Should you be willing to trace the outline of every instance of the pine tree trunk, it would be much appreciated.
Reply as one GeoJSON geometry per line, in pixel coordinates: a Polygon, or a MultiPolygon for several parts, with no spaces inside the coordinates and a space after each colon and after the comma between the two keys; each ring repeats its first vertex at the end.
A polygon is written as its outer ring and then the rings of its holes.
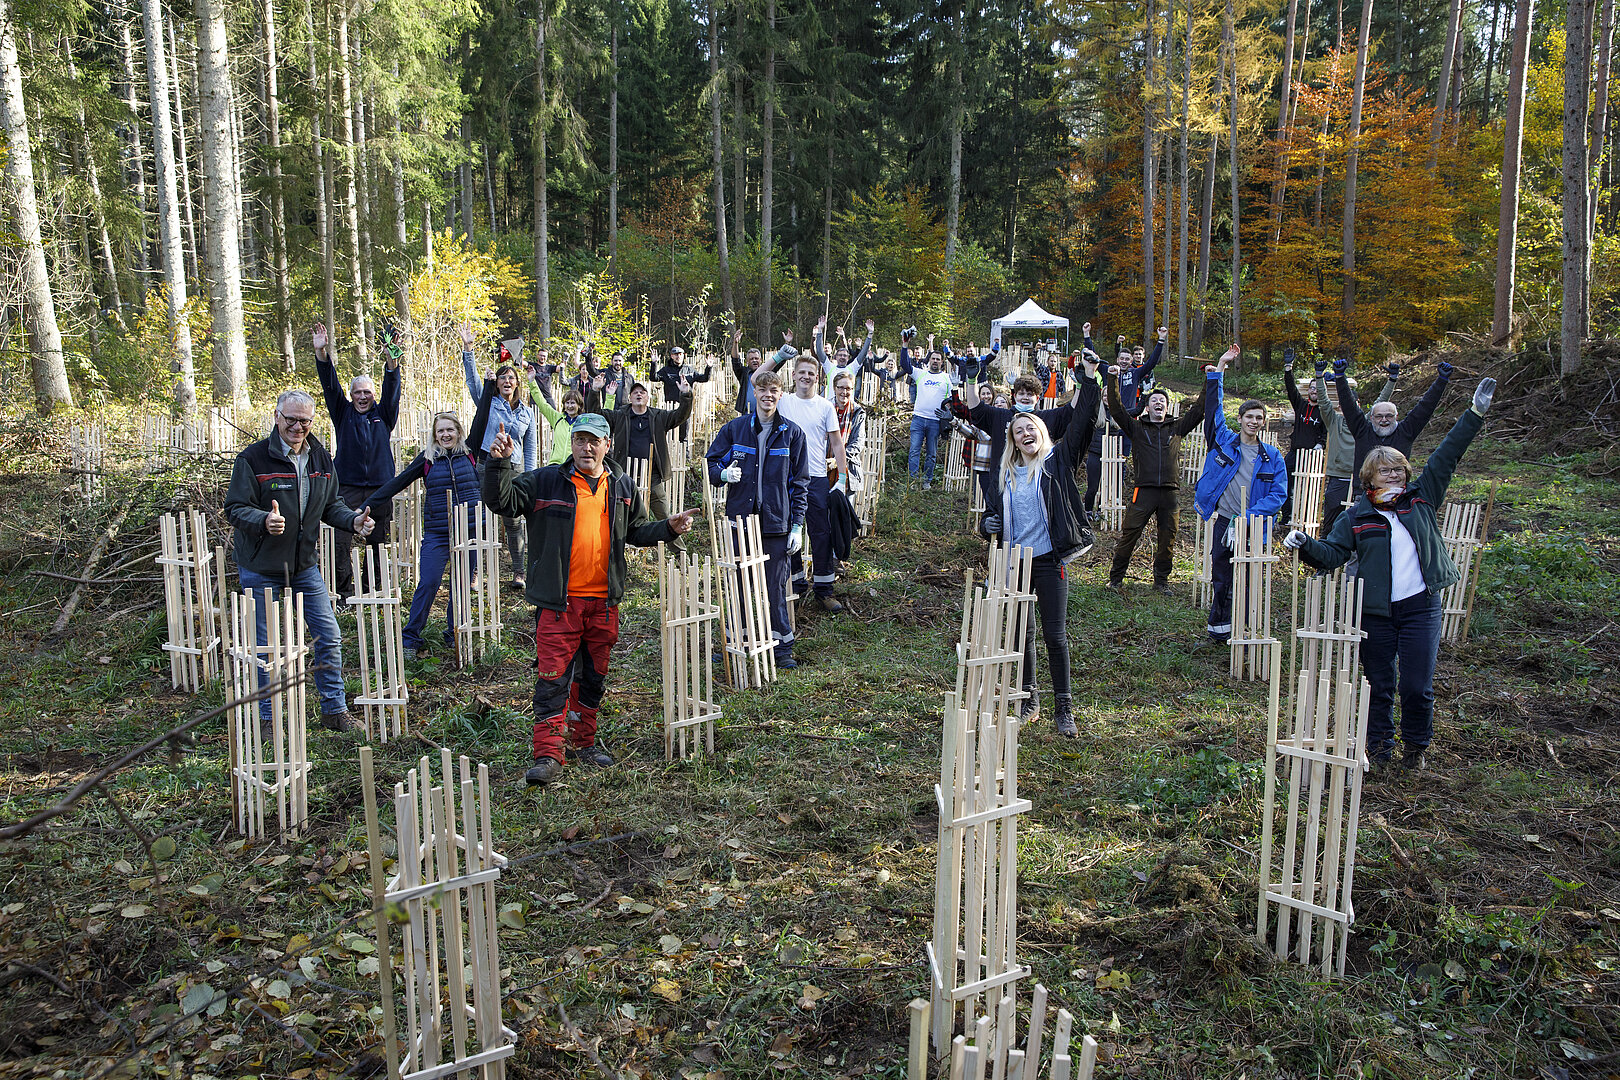
{"type": "Polygon", "coordinates": [[[1484,98],[1479,114],[1479,120],[1482,126],[1490,120],[1494,69],[1496,65],[1496,60],[1502,0],[1492,0],[1492,17],[1491,28],[1487,44],[1487,55],[1485,69],[1484,98]]]}
{"type": "Polygon", "coordinates": [[[176,180],[176,170],[169,101],[169,82],[163,32],[161,0],[142,0],[143,27],[147,54],[147,70],[155,152],[159,247],[166,290],[168,326],[175,345],[177,382],[174,391],[176,413],[182,416],[193,414],[196,406],[195,373],[192,336],[184,315],[187,293],[176,180]]]}
{"type": "Polygon", "coordinates": [[[1590,335],[1590,307],[1591,261],[1593,255],[1599,203],[1598,198],[1608,113],[1615,0],[1602,0],[1602,14],[1598,31],[1595,76],[1595,94],[1588,147],[1588,169],[1590,180],[1590,197],[1588,201],[1586,255],[1588,264],[1583,275],[1583,291],[1582,304],[1583,334],[1590,335]]]}
{"type": "MultiPolygon", "coordinates": [[[[1239,97],[1233,0],[1226,0],[1226,16],[1225,27],[1230,55],[1230,129],[1229,138],[1232,257],[1231,274],[1231,340],[1235,343],[1241,342],[1240,296],[1241,290],[1241,214],[1239,195],[1240,168],[1238,144],[1239,126],[1239,97]]],[[[1371,0],[1362,0],[1370,10],[1371,0]]]]}
{"type": "Polygon", "coordinates": [[[362,278],[353,119],[353,89],[349,42],[349,0],[337,0],[337,53],[339,60],[341,157],[344,197],[345,223],[348,235],[349,284],[356,351],[362,368],[368,364],[370,343],[365,318],[365,292],[362,278]]]}
{"type": "Polygon", "coordinates": [[[1493,346],[1499,347],[1508,343],[1513,333],[1512,316],[1515,285],[1517,235],[1521,161],[1528,53],[1535,0],[1516,0],[1505,125],[1494,305],[1491,338],[1493,346]]]}
{"type": "Polygon", "coordinates": [[[330,94],[330,72],[328,68],[325,79],[321,78],[313,13],[315,1],[311,0],[305,10],[308,36],[308,58],[312,97],[317,105],[312,110],[312,128],[315,171],[313,192],[316,212],[316,223],[321,249],[321,293],[323,318],[329,332],[329,346],[335,351],[340,337],[336,316],[335,295],[335,260],[333,236],[331,171],[328,167],[324,127],[330,94]]]}
{"type": "Polygon", "coordinates": [[[1187,284],[1190,215],[1188,206],[1190,181],[1189,140],[1190,95],[1192,48],[1192,8],[1189,0],[1187,7],[1187,26],[1183,44],[1184,70],[1179,154],[1180,196],[1179,233],[1177,261],[1178,301],[1176,346],[1178,355],[1188,353],[1187,284]]]}
{"type": "MultiPolygon", "coordinates": [[[[618,220],[618,78],[619,74],[618,45],[619,30],[616,7],[613,13],[614,20],[610,42],[610,62],[612,70],[609,109],[609,203],[608,207],[609,251],[609,274],[617,273],[618,220]]],[[[726,258],[723,222],[719,237],[720,263],[729,305],[729,278],[726,258]]],[[[715,64],[714,50],[717,35],[712,26],[712,7],[711,3],[711,72],[715,64]]],[[[719,123],[718,87],[715,88],[714,120],[719,123]]],[[[723,213],[723,197],[719,203],[723,213]]]]}
{"type": "Polygon", "coordinates": [[[16,208],[15,230],[19,239],[24,323],[27,332],[32,378],[37,406],[43,414],[75,404],[66,373],[62,341],[43,246],[21,72],[10,0],[0,0],[0,112],[8,140],[4,159],[6,176],[16,208]]]}
{"type": "Polygon", "coordinates": [[[1357,43],[1357,58],[1353,81],[1351,114],[1347,133],[1349,144],[1344,194],[1342,255],[1343,289],[1341,302],[1342,334],[1342,351],[1347,357],[1356,351],[1357,337],[1353,329],[1356,295],[1355,217],[1359,145],[1366,71],[1370,40],[1372,0],[1363,0],[1362,20],[1357,43]]]}
{"type": "MultiPolygon", "coordinates": [[[[708,0],[707,9],[709,36],[709,59],[714,212],[717,256],[722,295],[722,307],[727,313],[735,310],[729,262],[724,175],[722,106],[722,84],[720,80],[718,6],[716,0],[708,0]]],[[[617,39],[615,27],[613,55],[615,70],[613,98],[614,121],[616,130],[617,39]]],[[[616,226],[613,233],[610,250],[616,250],[616,226]]],[[[613,194],[616,201],[616,189],[613,194]]]]}
{"type": "Polygon", "coordinates": [[[256,235],[253,224],[257,217],[252,211],[252,195],[244,181],[245,129],[243,109],[233,80],[231,84],[231,159],[234,172],[232,181],[237,200],[238,245],[242,253],[244,275],[249,278],[260,277],[262,268],[256,235]]]}
{"type": "Polygon", "coordinates": [[[1587,220],[1589,171],[1587,167],[1589,105],[1592,38],[1590,20],[1592,5],[1588,0],[1570,0],[1567,13],[1564,73],[1562,298],[1561,325],[1561,375],[1572,375],[1581,367],[1581,350],[1586,334],[1582,301],[1586,293],[1585,278],[1589,261],[1587,220]]]}
{"type": "MultiPolygon", "coordinates": [[[[395,239],[397,250],[394,257],[402,259],[408,244],[408,231],[406,217],[405,178],[403,162],[400,148],[402,144],[402,124],[396,108],[393,120],[393,152],[391,160],[392,190],[394,209],[395,239]]],[[[396,286],[396,310],[401,324],[409,322],[409,275],[402,266],[395,270],[398,276],[396,286]]],[[[397,84],[399,74],[397,58],[391,64],[391,73],[397,84]]],[[[429,246],[431,241],[425,225],[424,243],[429,246]]]]}
{"type": "MultiPolygon", "coordinates": [[[[1171,256],[1173,245],[1173,227],[1175,215],[1173,173],[1174,156],[1171,130],[1168,126],[1156,149],[1162,165],[1161,186],[1164,201],[1163,226],[1163,243],[1160,260],[1163,268],[1163,278],[1161,318],[1168,327],[1173,285],[1173,267],[1171,256]]],[[[1166,26],[1164,60],[1161,68],[1164,115],[1167,121],[1171,118],[1171,74],[1174,56],[1174,2],[1171,0],[1166,9],[1166,26]]]]}
{"type": "Polygon", "coordinates": [[[125,103],[130,111],[131,119],[129,126],[133,185],[139,210],[139,255],[135,277],[138,302],[144,308],[147,286],[147,274],[152,265],[147,226],[147,216],[150,211],[146,181],[146,169],[144,143],[141,132],[140,113],[136,84],[135,50],[129,20],[119,16],[120,53],[124,76],[125,103]]]}
{"type": "MultiPolygon", "coordinates": [[[[1204,339],[1208,298],[1208,285],[1211,260],[1213,221],[1213,202],[1218,159],[1218,131],[1211,134],[1209,157],[1202,180],[1200,231],[1197,272],[1196,303],[1190,340],[1191,352],[1201,354],[1204,339]]],[[[1224,66],[1221,78],[1224,82],[1224,66]]]]}
{"type": "MultiPolygon", "coordinates": [[[[263,31],[265,50],[265,104],[268,150],[270,162],[270,232],[272,273],[275,302],[275,334],[284,371],[291,373],[296,367],[290,311],[290,280],[280,146],[279,66],[275,22],[275,0],[264,0],[263,31]]],[[[143,0],[143,4],[155,4],[159,0],[143,0]]]]}
{"type": "Polygon", "coordinates": [[[165,15],[171,73],[171,85],[174,109],[174,129],[178,145],[178,165],[180,186],[178,194],[183,215],[186,240],[188,273],[191,279],[201,281],[203,257],[196,226],[195,189],[192,184],[189,153],[190,143],[183,106],[183,87],[180,71],[180,59],[172,16],[165,15]]]}
{"type": "Polygon", "coordinates": [[[359,269],[364,308],[367,313],[375,313],[375,301],[373,288],[372,257],[370,172],[368,162],[364,69],[360,41],[360,30],[356,27],[352,36],[350,59],[358,78],[353,106],[354,142],[352,179],[358,195],[359,269]]]}
{"type": "Polygon", "coordinates": [[[1440,79],[1434,101],[1435,109],[1431,125],[1430,169],[1434,167],[1449,103],[1452,76],[1460,29],[1461,0],[1451,0],[1447,32],[1440,72],[1440,79]]]}
{"type": "Polygon", "coordinates": [[[230,73],[223,0],[196,0],[199,100],[207,230],[207,248],[211,274],[210,301],[213,347],[213,387],[215,400],[247,406],[247,366],[238,221],[239,202],[234,188],[235,170],[232,158],[230,73]]]}
{"type": "Polygon", "coordinates": [[[962,14],[959,7],[952,11],[951,55],[950,150],[946,211],[945,266],[946,286],[949,291],[953,279],[959,222],[962,172],[963,92],[963,53],[967,45],[962,36],[962,14]]]}
{"type": "MultiPolygon", "coordinates": [[[[492,159],[487,137],[481,145],[483,157],[483,173],[489,223],[492,236],[496,233],[497,225],[495,193],[493,179],[492,159]]],[[[364,210],[364,195],[363,197],[363,212],[364,210]]]]}
{"type": "Polygon", "coordinates": [[[536,304],[538,335],[542,343],[550,337],[548,241],[547,133],[550,111],[546,78],[547,14],[543,4],[537,16],[536,48],[537,108],[535,119],[534,204],[536,304]]]}
{"type": "Polygon", "coordinates": [[[460,123],[463,159],[457,169],[459,184],[459,201],[462,223],[462,231],[468,245],[473,245],[475,236],[475,201],[472,168],[472,160],[471,117],[463,113],[460,123]]]}
{"type": "Polygon", "coordinates": [[[1155,119],[1151,96],[1154,77],[1154,45],[1153,22],[1155,14],[1154,0],[1148,0],[1144,37],[1144,53],[1145,59],[1142,128],[1142,234],[1141,243],[1143,266],[1142,279],[1144,290],[1144,343],[1153,340],[1155,323],[1155,197],[1156,171],[1153,152],[1155,119]]]}
{"type": "Polygon", "coordinates": [[[761,285],[758,315],[758,338],[763,349],[771,342],[772,318],[773,240],[772,213],[774,169],[775,50],[774,37],[776,10],[775,0],[767,0],[766,27],[768,37],[763,95],[761,196],[760,217],[761,251],[761,285]]]}

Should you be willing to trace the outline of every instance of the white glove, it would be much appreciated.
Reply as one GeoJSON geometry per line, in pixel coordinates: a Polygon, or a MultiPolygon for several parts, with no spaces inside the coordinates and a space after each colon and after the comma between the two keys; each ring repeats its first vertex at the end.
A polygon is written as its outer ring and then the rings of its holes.
{"type": "Polygon", "coordinates": [[[803,525],[793,527],[788,536],[787,551],[789,555],[797,554],[803,549],[803,525]]]}
{"type": "Polygon", "coordinates": [[[847,496],[849,494],[848,475],[841,472],[834,486],[834,490],[842,492],[847,496]]]}
{"type": "Polygon", "coordinates": [[[1302,547],[1308,538],[1307,534],[1300,530],[1296,529],[1290,531],[1284,539],[1283,543],[1284,547],[1290,550],[1297,550],[1302,547]]]}
{"type": "Polygon", "coordinates": [[[719,475],[723,483],[732,484],[740,482],[742,478],[742,472],[740,465],[734,464],[722,470],[719,475]]]}
{"type": "Polygon", "coordinates": [[[1222,539],[1223,546],[1226,550],[1231,551],[1235,550],[1235,526],[1236,518],[1230,520],[1227,530],[1224,533],[1222,539]]]}

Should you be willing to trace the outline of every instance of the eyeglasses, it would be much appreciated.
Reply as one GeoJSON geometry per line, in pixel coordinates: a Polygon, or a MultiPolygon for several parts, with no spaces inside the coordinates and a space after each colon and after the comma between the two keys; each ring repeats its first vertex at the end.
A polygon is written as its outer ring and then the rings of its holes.
{"type": "Polygon", "coordinates": [[[313,416],[305,417],[293,417],[278,413],[278,415],[283,423],[290,427],[297,427],[308,428],[312,426],[313,420],[313,416]]]}

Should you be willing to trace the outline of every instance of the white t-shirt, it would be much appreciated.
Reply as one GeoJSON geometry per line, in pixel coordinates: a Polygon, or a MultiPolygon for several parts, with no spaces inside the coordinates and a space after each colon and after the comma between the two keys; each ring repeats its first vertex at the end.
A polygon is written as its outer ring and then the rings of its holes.
{"type": "Polygon", "coordinates": [[[950,395],[954,384],[949,371],[931,372],[924,366],[914,366],[912,372],[914,390],[913,415],[928,418],[934,418],[950,395]]]}
{"type": "Polygon", "coordinates": [[[795,393],[779,398],[778,412],[801,429],[806,441],[806,461],[810,477],[826,475],[825,463],[828,455],[828,435],[840,430],[835,406],[828,399],[818,395],[802,399],[795,393]]]}
{"type": "Polygon", "coordinates": [[[1423,592],[1426,588],[1417,551],[1410,533],[1394,512],[1380,510],[1381,515],[1389,522],[1390,529],[1389,544],[1391,568],[1390,602],[1396,602],[1423,592]]]}

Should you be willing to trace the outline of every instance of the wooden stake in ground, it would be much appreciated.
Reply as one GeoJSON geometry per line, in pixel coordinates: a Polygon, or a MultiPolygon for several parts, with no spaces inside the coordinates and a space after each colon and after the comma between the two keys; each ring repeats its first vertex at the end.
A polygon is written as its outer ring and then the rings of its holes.
{"type": "Polygon", "coordinates": [[[329,595],[329,600],[334,612],[341,609],[342,599],[337,587],[338,573],[338,560],[336,554],[336,530],[323,521],[319,526],[317,553],[317,560],[320,573],[329,595]]]}
{"type": "Polygon", "coordinates": [[[406,734],[409,692],[404,667],[401,612],[402,596],[394,576],[397,559],[392,545],[358,545],[350,550],[355,593],[347,600],[355,615],[362,693],[352,701],[362,707],[367,738],[385,744],[406,734]]]}
{"type": "Polygon", "coordinates": [[[398,837],[395,875],[382,882],[381,866],[390,853],[384,849],[369,745],[361,750],[369,860],[372,869],[373,905],[403,911],[401,967],[403,1000],[396,1006],[387,919],[376,919],[386,1062],[391,1080],[425,1079],[475,1073],[483,1080],[505,1080],[505,1061],[515,1050],[516,1034],[503,1024],[496,883],[508,859],[494,849],[488,767],[479,763],[475,775],[469,758],[459,757],[459,779],[449,749],[440,748],[440,783],[435,786],[428,756],[393,788],[394,834],[398,837]],[[401,1038],[395,1009],[403,1005],[405,1035],[401,1038]]]}
{"type": "Polygon", "coordinates": [[[1317,447],[1296,455],[1293,475],[1290,481],[1291,511],[1291,527],[1314,535],[1320,527],[1325,479],[1325,447],[1317,447]]]}
{"type": "Polygon", "coordinates": [[[454,492],[447,492],[449,518],[451,525],[451,607],[459,668],[465,668],[479,661],[500,644],[503,630],[501,613],[499,524],[495,512],[484,504],[455,504],[454,492]]]}
{"type": "Polygon", "coordinates": [[[231,594],[225,644],[231,696],[241,700],[255,694],[266,681],[280,687],[269,697],[267,715],[259,701],[247,701],[235,708],[230,727],[231,775],[237,830],[250,839],[297,836],[308,817],[307,791],[310,766],[307,753],[305,675],[308,661],[302,594],[287,592],[279,602],[268,588],[258,595],[248,591],[231,594]],[[257,628],[261,620],[265,628],[262,640],[257,628]]]}
{"type": "Polygon", "coordinates": [[[422,485],[412,484],[393,498],[390,525],[390,543],[396,555],[396,562],[394,579],[402,594],[412,591],[418,582],[420,551],[423,533],[423,514],[425,493],[422,485]]]}
{"type": "MultiPolygon", "coordinates": [[[[1233,540],[1232,559],[1233,571],[1231,591],[1232,624],[1230,673],[1234,678],[1255,681],[1270,678],[1269,665],[1275,640],[1271,633],[1271,590],[1274,567],[1279,560],[1272,548],[1272,519],[1263,516],[1243,514],[1233,519],[1231,527],[1233,540]]],[[[1246,490],[1242,496],[1242,505],[1248,505],[1246,490]]]]}
{"type": "Polygon", "coordinates": [[[716,700],[712,662],[713,653],[722,636],[718,581],[713,558],[705,556],[701,560],[687,552],[668,557],[661,543],[658,549],[659,580],[662,620],[661,630],[666,760],[689,758],[700,748],[713,754],[715,727],[723,712],[716,700]]]}
{"type": "Polygon", "coordinates": [[[1489,499],[1483,507],[1478,503],[1447,502],[1443,507],[1442,536],[1448,555],[1459,572],[1459,579],[1446,589],[1442,596],[1442,640],[1453,643],[1466,640],[1466,630],[1471,614],[1479,564],[1482,557],[1485,532],[1499,481],[1493,483],[1489,499]]]}

